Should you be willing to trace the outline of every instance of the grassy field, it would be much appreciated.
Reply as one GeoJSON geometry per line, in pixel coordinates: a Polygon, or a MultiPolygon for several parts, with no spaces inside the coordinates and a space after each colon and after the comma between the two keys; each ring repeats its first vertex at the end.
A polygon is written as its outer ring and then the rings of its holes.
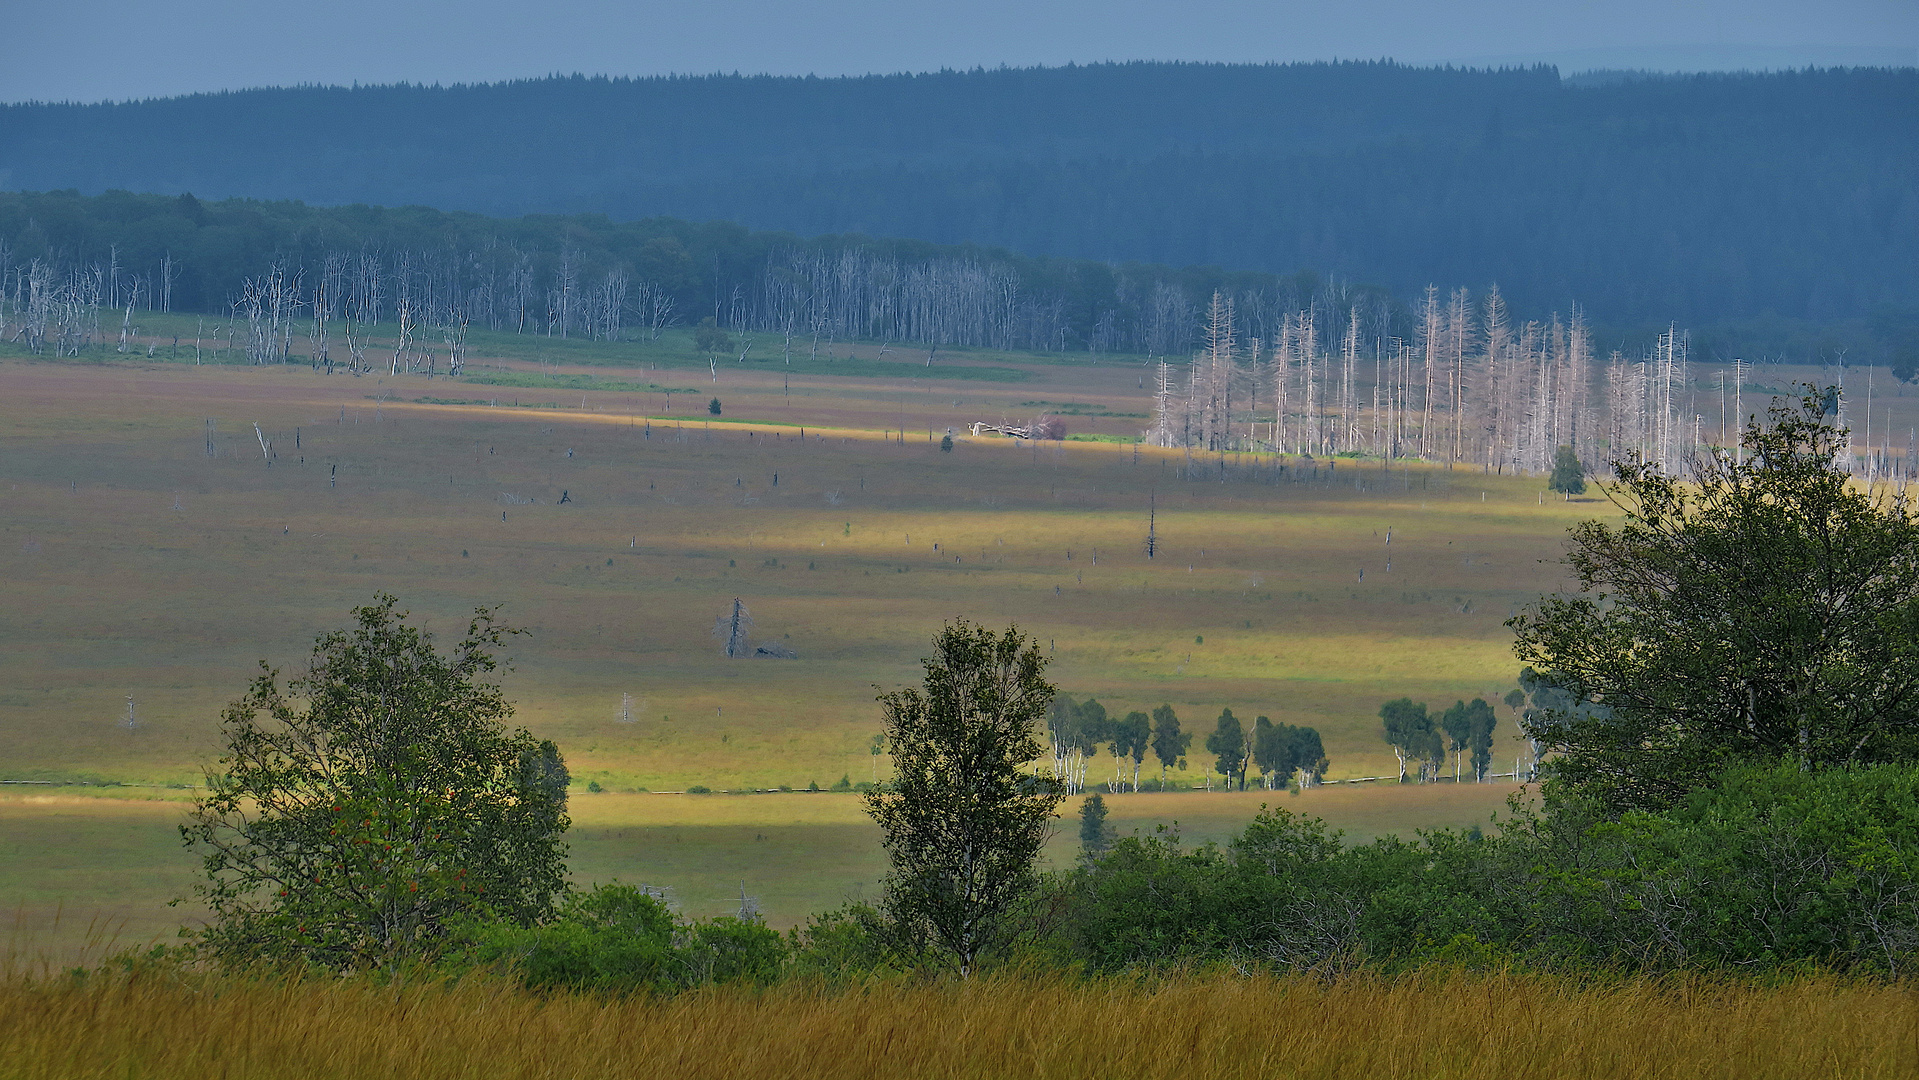
{"type": "Polygon", "coordinates": [[[1910,987],[1806,976],[1776,985],[1674,978],[1573,981],[1534,976],[1434,972],[1397,980],[1361,977],[1332,981],[1197,976],[1106,982],[986,977],[963,985],[900,982],[833,990],[801,984],[688,994],[674,999],[543,998],[515,990],[502,980],[471,980],[455,986],[172,978],[0,981],[0,1059],[8,1076],[26,1080],[122,1077],[304,1080],[339,1077],[834,1077],[1409,1078],[1498,1077],[1502,1080],[1675,1077],[1749,1080],[1892,1079],[1919,1070],[1919,998],[1910,987]]]}
{"type": "MultiPolygon", "coordinates": [[[[381,588],[393,591],[435,629],[454,633],[474,605],[495,602],[530,633],[505,684],[531,728],[561,740],[578,779],[617,789],[827,784],[871,775],[872,690],[913,680],[927,639],[949,617],[1017,622],[1046,642],[1061,687],[1121,710],[1172,702],[1192,727],[1209,727],[1220,708],[1320,726],[1337,776],[1378,775],[1391,759],[1372,719],[1381,699],[1405,693],[1442,700],[1511,686],[1503,618],[1560,577],[1550,560],[1565,523],[1604,504],[1540,502],[1538,482],[1340,462],[1276,475],[1269,461],[1200,459],[1109,444],[1023,445],[967,438],[945,455],[925,435],[953,423],[928,401],[859,380],[816,380],[839,397],[795,416],[767,386],[721,386],[730,417],[791,424],[646,422],[644,394],[603,394],[578,411],[427,405],[386,398],[377,381],[286,370],[12,364],[1,367],[0,565],[13,599],[0,623],[0,750],[11,778],[190,783],[215,749],[213,718],[261,660],[296,667],[314,635],[381,588]],[[756,617],[755,640],[787,643],[799,660],[726,660],[708,631],[737,595],[756,617]],[[1143,555],[1149,503],[1157,506],[1158,558],[1143,555]],[[635,698],[634,724],[615,723],[624,693],[635,698]],[[906,399],[905,441],[885,415],[906,399]],[[216,456],[205,455],[205,420],[212,417],[216,456]]],[[[1115,373],[1091,368],[1072,377],[1088,383],[1115,373]]]]}
{"type": "MultiPolygon", "coordinates": [[[[966,436],[966,424],[1056,411],[1080,434],[1128,437],[1148,407],[1143,365],[944,351],[930,370],[922,352],[839,346],[838,358],[707,366],[671,340],[644,346],[541,342],[539,356],[475,353],[476,382],[315,374],[303,366],[256,368],[110,356],[103,362],[0,361],[0,779],[86,783],[96,793],[182,797],[217,753],[217,713],[264,661],[297,670],[317,633],[385,589],[441,634],[457,634],[474,605],[497,604],[521,627],[504,685],[529,728],[560,743],[576,780],[575,875],[667,884],[696,915],[735,904],[742,883],[781,924],[871,887],[879,858],[849,796],[683,797],[641,791],[827,786],[885,775],[867,747],[879,724],[873,694],[914,680],[929,637],[951,617],[1020,625],[1043,641],[1062,690],[1122,713],[1170,702],[1201,739],[1221,709],[1319,727],[1338,779],[1393,771],[1375,714],[1382,700],[1407,694],[1440,705],[1514,685],[1504,619],[1563,578],[1555,559],[1566,524],[1610,506],[1545,498],[1540,481],[1426,467],[1173,453],[1111,442],[1040,446],[966,436]],[[755,643],[779,641],[799,658],[726,660],[709,630],[736,596],[753,612],[755,643]],[[1149,506],[1156,509],[1157,558],[1144,555],[1149,506]]],[[[0,800],[0,898],[37,938],[61,910],[63,942],[98,915],[143,938],[179,917],[155,903],[179,892],[191,868],[170,838],[179,803],[126,798],[79,803],[70,785],[51,801],[0,800]]],[[[1357,835],[1484,820],[1505,788],[1390,790],[1373,785],[1299,797],[1357,835]]],[[[1118,800],[1123,828],[1179,818],[1196,837],[1225,836],[1258,807],[1256,796],[1169,795],[1118,800]]],[[[1510,772],[1518,744],[1503,705],[1496,767],[1510,772]]],[[[1196,783],[1207,765],[1196,753],[1173,778],[1196,783]]],[[[1098,757],[1091,779],[1111,777],[1112,759],[1098,757]]]]}

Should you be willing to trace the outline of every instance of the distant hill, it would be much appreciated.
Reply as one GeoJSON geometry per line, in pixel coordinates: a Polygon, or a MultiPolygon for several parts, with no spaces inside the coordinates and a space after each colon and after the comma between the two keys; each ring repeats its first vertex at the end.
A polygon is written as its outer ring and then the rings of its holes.
{"type": "Polygon", "coordinates": [[[1877,311],[1919,306],[1919,75],[1910,70],[1862,69],[1680,77],[1566,87],[1552,68],[1477,71],[1356,63],[1255,66],[1138,63],[832,79],[723,76],[632,80],[564,78],[481,86],[273,89],[109,105],[0,106],[0,188],[134,191],[433,207],[498,215],[599,212],[619,221],[666,215],[815,234],[849,232],[1001,246],[1024,253],[1289,273],[1308,268],[1413,294],[1427,282],[1498,283],[1517,308],[1562,309],[1575,298],[1608,324],[1742,324],[1753,338],[1864,322],[1877,311]]]}

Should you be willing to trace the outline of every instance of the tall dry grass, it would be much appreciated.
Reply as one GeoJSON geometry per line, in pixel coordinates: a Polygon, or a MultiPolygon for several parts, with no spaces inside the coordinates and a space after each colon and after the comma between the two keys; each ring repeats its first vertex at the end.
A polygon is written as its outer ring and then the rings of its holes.
{"type": "Polygon", "coordinates": [[[1626,980],[1589,985],[1533,975],[1449,973],[1391,979],[1358,977],[1326,985],[1303,979],[1191,977],[1136,983],[1005,977],[958,985],[882,984],[841,991],[791,984],[764,991],[721,989],[664,1000],[539,999],[502,980],[392,987],[357,981],[285,981],[166,975],[73,979],[11,977],[0,984],[0,1074],[10,1078],[340,1078],[899,1077],[1321,1077],[1334,1078],[1454,1077],[1495,1080],[1637,1077],[1712,1078],[1909,1077],[1919,1073],[1919,991],[1814,975],[1776,986],[1694,979],[1626,980]]]}

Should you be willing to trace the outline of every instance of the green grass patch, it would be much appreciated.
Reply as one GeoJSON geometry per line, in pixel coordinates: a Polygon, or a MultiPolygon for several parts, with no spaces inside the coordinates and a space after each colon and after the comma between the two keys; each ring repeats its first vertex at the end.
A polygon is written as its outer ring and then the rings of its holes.
{"type": "Polygon", "coordinates": [[[591,374],[555,374],[513,371],[496,371],[464,374],[458,377],[460,382],[479,385],[527,388],[659,393],[697,393],[697,390],[664,387],[654,383],[640,383],[627,380],[599,378],[591,374]]]}

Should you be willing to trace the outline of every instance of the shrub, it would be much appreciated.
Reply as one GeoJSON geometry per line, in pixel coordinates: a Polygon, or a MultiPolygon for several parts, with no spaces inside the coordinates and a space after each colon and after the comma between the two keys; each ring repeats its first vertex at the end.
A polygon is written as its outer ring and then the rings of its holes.
{"type": "Polygon", "coordinates": [[[344,969],[435,957],[449,921],[485,916],[530,924],[547,915],[564,888],[567,771],[555,745],[505,725],[514,709],[485,677],[506,634],[486,608],[477,610],[464,638],[445,654],[384,594],[354,611],[356,626],[320,636],[305,674],[282,687],[278,672],[264,665],[248,692],[222,714],[226,748],[180,834],[201,853],[205,880],[198,890],[214,916],[198,936],[217,957],[234,961],[283,960],[344,969]]]}
{"type": "Polygon", "coordinates": [[[1265,809],[1231,845],[1182,849],[1176,833],[1120,839],[1105,856],[1051,881],[1052,951],[1098,971],[1198,960],[1327,972],[1362,962],[1378,966],[1522,962],[1547,968],[1758,971],[1819,966],[1902,974],[1919,961],[1919,768],[1900,766],[1808,772],[1786,767],[1732,769],[1670,811],[1605,815],[1596,801],[1554,793],[1541,808],[1517,808],[1500,835],[1443,831],[1343,848],[1319,821],[1265,809]]]}
{"type": "Polygon", "coordinates": [[[882,914],[870,905],[854,902],[835,910],[811,916],[804,927],[797,927],[790,933],[788,945],[792,971],[797,974],[834,978],[864,975],[902,968],[901,959],[893,947],[890,929],[882,914]]]}
{"type": "Polygon", "coordinates": [[[614,882],[569,897],[552,920],[530,928],[508,923],[473,924],[464,928],[466,963],[507,968],[532,990],[666,993],[711,983],[771,981],[782,972],[787,957],[787,940],[755,920],[731,917],[692,922],[680,921],[662,899],[642,888],[614,882]]]}

